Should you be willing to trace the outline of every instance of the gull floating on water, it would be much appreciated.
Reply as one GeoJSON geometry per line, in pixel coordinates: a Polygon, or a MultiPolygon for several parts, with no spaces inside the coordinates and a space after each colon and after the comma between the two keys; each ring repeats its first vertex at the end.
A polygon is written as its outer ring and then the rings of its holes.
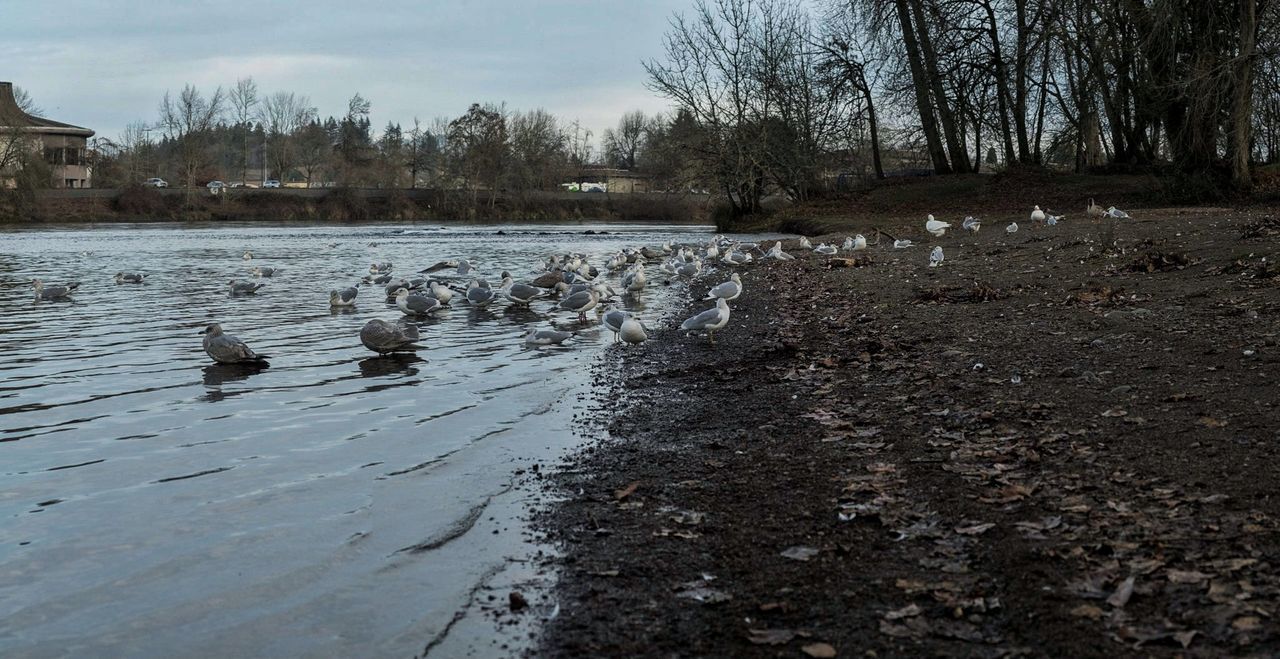
{"type": "Polygon", "coordinates": [[[63,299],[68,298],[71,292],[78,288],[79,282],[72,282],[65,285],[52,285],[46,286],[39,278],[33,279],[32,284],[35,294],[36,299],[51,300],[63,299]]]}
{"type": "Polygon", "coordinates": [[[516,305],[528,307],[533,299],[540,297],[543,293],[542,289],[523,283],[513,281],[510,277],[506,277],[503,281],[500,291],[506,300],[516,305]]]}
{"type": "Polygon", "coordinates": [[[951,227],[950,223],[935,220],[933,215],[929,214],[925,226],[926,230],[935,237],[940,237],[944,235],[947,228],[951,227]]]}
{"type": "Polygon", "coordinates": [[[412,316],[422,316],[437,310],[441,307],[441,303],[436,298],[414,293],[412,295],[407,288],[401,288],[396,291],[395,302],[404,314],[412,316]]]}
{"type": "Polygon", "coordinates": [[[1006,227],[1006,233],[1011,234],[1018,232],[1018,226],[1015,221],[1006,227]]]}
{"type": "Polygon", "coordinates": [[[442,305],[448,305],[454,294],[451,289],[437,281],[431,279],[427,285],[429,291],[429,295],[439,300],[442,305]]]}
{"type": "Polygon", "coordinates": [[[1046,217],[1045,213],[1037,204],[1031,214],[1029,219],[1033,222],[1043,222],[1046,217]]]}
{"type": "Polygon", "coordinates": [[[253,257],[252,252],[248,250],[246,250],[242,255],[242,260],[251,260],[253,257]]]}
{"type": "Polygon", "coordinates": [[[247,282],[241,282],[234,279],[229,281],[229,287],[231,295],[253,294],[266,285],[265,283],[247,282]]]}
{"type": "Polygon", "coordinates": [[[358,292],[357,287],[349,287],[341,290],[331,290],[329,296],[329,302],[331,307],[346,307],[354,305],[358,292]]]}
{"type": "Polygon", "coordinates": [[[398,322],[390,322],[378,319],[374,319],[367,322],[360,331],[360,339],[363,345],[369,349],[380,354],[385,354],[399,352],[410,352],[423,347],[413,343],[420,338],[418,327],[410,323],[398,322]]]}
{"type": "Polygon", "coordinates": [[[914,246],[914,244],[911,240],[907,239],[896,239],[893,244],[894,249],[901,249],[908,248],[914,246]]]}
{"type": "Polygon", "coordinates": [[[142,273],[130,273],[118,272],[115,276],[115,281],[117,284],[130,283],[136,284],[143,283],[146,275],[142,273]]]}
{"type": "Polygon", "coordinates": [[[278,270],[277,268],[266,266],[261,266],[257,267],[254,267],[251,272],[255,277],[272,277],[278,270]]]}
{"type": "Polygon", "coordinates": [[[562,343],[573,336],[572,332],[564,331],[553,329],[533,329],[525,336],[525,344],[534,346],[557,345],[562,343]]]}
{"type": "Polygon", "coordinates": [[[930,267],[936,267],[942,263],[944,259],[943,248],[940,246],[935,246],[932,251],[929,258],[929,263],[930,267]]]}
{"type": "Polygon", "coordinates": [[[371,264],[369,270],[370,274],[383,274],[390,273],[393,268],[393,264],[390,262],[376,262],[371,264]]]}
{"type": "Polygon", "coordinates": [[[212,323],[202,332],[204,336],[203,347],[206,353],[218,363],[229,364],[242,364],[253,363],[262,364],[266,362],[267,356],[257,354],[242,341],[232,335],[224,334],[221,326],[217,323],[212,323]]]}
{"type": "Polygon", "coordinates": [[[428,274],[450,268],[455,268],[459,265],[457,261],[449,260],[441,261],[423,270],[419,271],[420,274],[428,274]]]}
{"type": "Polygon", "coordinates": [[[743,289],[741,279],[738,273],[732,273],[729,281],[721,283],[710,289],[707,296],[704,300],[723,299],[727,301],[732,301],[737,299],[741,294],[743,289]]]}
{"type": "Polygon", "coordinates": [[[692,331],[707,331],[710,342],[714,345],[714,332],[724,327],[730,319],[730,309],[726,300],[719,298],[714,308],[706,310],[684,321],[681,325],[681,330],[692,331]]]}
{"type": "Polygon", "coordinates": [[[394,278],[390,273],[385,273],[374,276],[372,275],[366,276],[361,280],[367,283],[378,285],[386,284],[394,278]]]}
{"type": "Polygon", "coordinates": [[[466,300],[472,305],[478,307],[482,307],[486,306],[496,298],[497,294],[482,280],[472,280],[471,284],[466,292],[466,300]]]}

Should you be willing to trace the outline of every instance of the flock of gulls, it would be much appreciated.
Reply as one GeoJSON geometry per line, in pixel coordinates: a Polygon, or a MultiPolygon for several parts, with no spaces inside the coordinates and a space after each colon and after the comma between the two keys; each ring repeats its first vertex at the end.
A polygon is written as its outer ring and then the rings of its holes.
{"type": "MultiPolygon", "coordinates": [[[[332,308],[353,307],[365,286],[384,293],[386,303],[394,304],[404,316],[394,320],[372,319],[358,333],[362,345],[381,355],[422,350],[420,329],[413,321],[450,307],[456,301],[479,309],[500,301],[511,306],[529,308],[532,304],[549,302],[559,309],[576,313],[580,322],[588,322],[588,313],[594,311],[603,327],[613,332],[614,341],[637,345],[649,339],[649,329],[642,320],[615,305],[621,296],[639,294],[648,286],[650,268],[659,273],[656,278],[668,284],[672,278],[691,279],[716,263],[731,266],[744,265],[757,259],[794,260],[777,241],[766,251],[759,244],[737,241],[718,235],[705,244],[646,246],[622,249],[609,258],[601,271],[581,253],[557,254],[542,259],[541,267],[529,281],[517,281],[505,270],[496,289],[479,276],[470,260],[443,261],[407,277],[394,275],[392,262],[374,262],[358,284],[329,292],[329,303],[332,308]],[[620,291],[608,282],[616,274],[620,291]]],[[[727,280],[710,288],[704,299],[715,305],[681,322],[680,330],[705,333],[713,345],[715,332],[728,325],[732,303],[744,293],[741,276],[734,271],[727,280]]],[[[204,352],[221,364],[265,364],[268,356],[256,353],[244,341],[225,333],[219,323],[211,323],[202,331],[204,352]]],[[[868,249],[868,240],[861,234],[846,238],[841,245],[821,243],[814,247],[806,237],[799,238],[799,246],[825,256],[868,249]]],[[[523,340],[530,347],[560,345],[576,333],[553,327],[530,330],[523,340]]],[[[80,284],[47,285],[37,278],[32,283],[37,300],[68,299],[80,284]]],[[[264,282],[231,280],[228,285],[231,296],[253,295],[266,286],[264,282]]],[[[1090,199],[1086,212],[1090,217],[1127,219],[1130,215],[1113,207],[1104,210],[1090,199]]],[[[1052,226],[1066,218],[1035,207],[1030,214],[1030,223],[1052,226]]],[[[929,235],[941,238],[953,225],[928,215],[924,228],[929,235]]],[[[142,284],[146,279],[145,273],[116,273],[116,284],[142,284]]],[[[934,246],[929,256],[929,267],[941,266],[945,258],[942,246],[934,246]]],[[[981,219],[970,216],[961,221],[961,229],[975,233],[981,229],[981,219]]],[[[274,277],[278,269],[261,265],[250,270],[257,279],[274,277]]],[[[916,245],[909,239],[894,239],[893,248],[904,249],[916,245]]],[[[1005,228],[1009,235],[1019,230],[1015,221],[1005,228]]],[[[254,259],[251,250],[241,256],[246,261],[254,259]]]]}

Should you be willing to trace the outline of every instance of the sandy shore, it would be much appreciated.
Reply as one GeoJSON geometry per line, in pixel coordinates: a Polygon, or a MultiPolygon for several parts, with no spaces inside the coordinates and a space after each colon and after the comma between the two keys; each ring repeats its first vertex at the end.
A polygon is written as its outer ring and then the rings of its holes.
{"type": "MultiPolygon", "coordinates": [[[[1268,209],[1148,211],[1114,228],[1118,249],[1104,252],[1107,226],[1081,219],[1009,233],[992,221],[976,236],[957,231],[927,242],[918,223],[880,227],[920,241],[913,249],[870,248],[858,267],[836,267],[789,244],[800,260],[742,267],[745,290],[716,346],[669,329],[639,348],[612,347],[596,373],[617,406],[595,417],[608,439],[581,452],[548,486],[564,499],[541,515],[538,523],[562,549],[558,615],[542,634],[538,656],[964,656],[1260,655],[1280,653],[1280,599],[1276,383],[1280,221],[1268,209]],[[947,251],[942,267],[926,267],[933,244],[947,251]]],[[[728,274],[722,270],[692,287],[695,296],[728,274]]]]}

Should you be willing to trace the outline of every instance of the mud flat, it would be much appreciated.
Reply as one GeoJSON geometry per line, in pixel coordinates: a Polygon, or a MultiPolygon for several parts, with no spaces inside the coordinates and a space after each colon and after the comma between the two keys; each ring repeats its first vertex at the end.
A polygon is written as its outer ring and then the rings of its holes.
{"type": "MultiPolygon", "coordinates": [[[[577,454],[548,484],[562,498],[536,521],[560,547],[559,613],[540,635],[537,656],[961,656],[1272,655],[1280,652],[1277,504],[1277,320],[1280,308],[1279,222],[1273,209],[1150,210],[1114,227],[1082,219],[1006,234],[1004,221],[926,241],[918,221],[878,228],[922,242],[910,250],[873,246],[854,263],[831,262],[786,243],[798,260],[742,268],[745,290],[717,344],[662,330],[640,348],[609,348],[594,374],[615,404],[590,416],[606,439],[577,454]],[[947,251],[942,267],[926,267],[934,244],[947,251]]],[[[691,289],[691,299],[728,274],[722,269],[691,289]]]]}

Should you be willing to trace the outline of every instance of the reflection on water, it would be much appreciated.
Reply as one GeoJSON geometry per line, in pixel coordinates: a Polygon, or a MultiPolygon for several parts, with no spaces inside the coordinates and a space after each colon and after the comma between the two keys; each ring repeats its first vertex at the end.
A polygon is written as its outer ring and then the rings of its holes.
{"type": "MultiPolygon", "coordinates": [[[[591,227],[611,232],[592,236],[559,227],[454,228],[439,230],[382,228],[152,227],[0,232],[0,540],[0,656],[59,655],[74,647],[89,655],[218,655],[412,655],[443,631],[475,586],[504,564],[519,540],[519,525],[484,513],[506,499],[514,470],[555,457],[570,441],[572,406],[587,389],[588,364],[612,338],[546,299],[516,310],[501,302],[476,310],[456,296],[450,309],[416,321],[427,349],[416,355],[374,356],[359,343],[359,329],[371,318],[400,319],[380,286],[362,285],[353,308],[329,308],[328,292],[358,283],[372,262],[390,261],[404,277],[444,259],[470,258],[480,276],[497,283],[502,269],[526,278],[548,254],[576,249],[600,264],[621,246],[707,240],[709,234],[690,228],[591,227]],[[196,334],[212,321],[272,359],[270,367],[211,364],[196,334]],[[83,282],[69,302],[33,302],[33,279],[83,282]],[[530,328],[553,326],[578,333],[561,348],[526,349],[523,338],[530,328]],[[228,296],[231,278],[266,283],[256,295],[228,296]],[[144,285],[115,285],[114,272],[146,272],[144,285]],[[255,265],[281,268],[271,279],[250,276],[255,265]]],[[[654,282],[644,294],[620,301],[656,325],[654,312],[678,289],[654,282]]]]}

